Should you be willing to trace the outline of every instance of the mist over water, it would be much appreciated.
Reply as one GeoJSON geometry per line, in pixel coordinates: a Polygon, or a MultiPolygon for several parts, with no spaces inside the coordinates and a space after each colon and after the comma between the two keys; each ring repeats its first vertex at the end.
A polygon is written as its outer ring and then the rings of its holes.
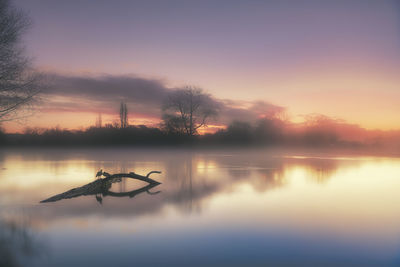
{"type": "MultiPolygon", "coordinates": [[[[259,149],[194,150],[184,149],[12,149],[0,151],[0,255],[9,266],[97,266],[170,265],[174,266],[235,265],[306,265],[398,266],[400,262],[400,194],[400,158],[350,156],[335,152],[259,149]],[[38,204],[42,200],[94,181],[96,172],[101,169],[111,173],[135,173],[143,175],[154,170],[163,172],[150,177],[162,183],[148,191],[155,194],[141,193],[131,197],[103,196],[101,205],[94,196],[85,196],[48,203],[38,204]]],[[[147,183],[126,179],[111,186],[112,192],[124,192],[142,188],[147,183]]]]}

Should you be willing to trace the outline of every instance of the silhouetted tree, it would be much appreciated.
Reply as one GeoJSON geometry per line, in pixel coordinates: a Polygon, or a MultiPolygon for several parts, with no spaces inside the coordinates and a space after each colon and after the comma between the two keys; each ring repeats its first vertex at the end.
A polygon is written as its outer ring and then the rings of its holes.
{"type": "Polygon", "coordinates": [[[98,128],[102,128],[102,117],[101,113],[99,113],[97,119],[96,118],[96,122],[95,126],[98,128]]]}
{"type": "Polygon", "coordinates": [[[255,130],[255,135],[256,141],[262,144],[271,144],[275,143],[279,141],[283,138],[283,123],[281,120],[273,118],[266,118],[258,120],[254,132],[255,130]]]}
{"type": "Polygon", "coordinates": [[[304,143],[310,145],[320,145],[333,144],[337,143],[340,139],[336,131],[338,127],[342,121],[334,118],[331,118],[327,116],[319,114],[310,114],[305,117],[306,120],[305,125],[305,130],[303,140],[304,143]]]}
{"type": "Polygon", "coordinates": [[[182,119],[179,117],[175,115],[167,114],[163,114],[162,120],[163,118],[163,123],[162,127],[167,133],[174,134],[182,135],[186,134],[186,130],[182,119]]]}
{"type": "Polygon", "coordinates": [[[120,127],[123,128],[127,128],[128,124],[128,112],[127,107],[125,103],[121,102],[120,107],[120,127]]]}
{"type": "Polygon", "coordinates": [[[238,144],[244,144],[251,143],[253,140],[253,128],[249,123],[241,121],[233,121],[228,127],[226,131],[226,141],[238,144]]]}
{"type": "Polygon", "coordinates": [[[179,89],[172,92],[169,96],[163,108],[163,127],[169,132],[180,133],[192,136],[196,134],[199,128],[208,125],[209,119],[217,115],[218,108],[216,103],[209,94],[203,93],[202,89],[191,87],[186,87],[183,89],[179,89]]]}
{"type": "Polygon", "coordinates": [[[5,143],[6,141],[6,136],[1,128],[0,129],[0,145],[5,143]]]}
{"type": "Polygon", "coordinates": [[[22,34],[29,25],[29,21],[24,13],[16,9],[11,5],[9,0],[0,0],[0,122],[15,119],[17,119],[16,112],[21,110],[21,108],[32,102],[39,91],[39,75],[34,72],[30,66],[30,62],[23,52],[24,52],[20,44],[22,34]]]}

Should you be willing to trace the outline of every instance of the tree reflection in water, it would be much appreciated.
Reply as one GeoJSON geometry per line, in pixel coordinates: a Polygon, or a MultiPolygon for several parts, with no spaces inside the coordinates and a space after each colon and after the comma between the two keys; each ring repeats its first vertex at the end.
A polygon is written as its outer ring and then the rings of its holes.
{"type": "MultiPolygon", "coordinates": [[[[164,175],[159,180],[163,183],[157,189],[152,185],[148,184],[144,187],[137,189],[137,185],[124,178],[109,181],[112,187],[104,186],[100,189],[78,193],[68,197],[60,195],[58,200],[54,199],[47,199],[47,202],[52,202],[73,197],[77,199],[70,201],[62,201],[57,205],[39,205],[31,208],[34,217],[41,221],[42,216],[46,217],[46,224],[65,217],[78,218],[94,215],[102,217],[121,217],[138,216],[146,214],[157,214],[167,207],[172,207],[183,214],[201,213],[208,208],[213,196],[220,194],[231,194],[248,186],[253,189],[254,193],[262,194],[272,190],[283,190],[294,181],[291,179],[293,171],[301,171],[311,183],[325,184],[333,177],[339,167],[353,167],[358,164],[357,161],[346,161],[313,157],[291,157],[271,152],[267,154],[262,151],[229,151],[223,153],[211,151],[199,152],[187,150],[172,151],[143,151],[133,154],[128,151],[123,150],[116,153],[88,153],[87,157],[94,160],[95,165],[88,165],[94,175],[100,168],[114,172],[128,172],[133,169],[142,171],[150,168],[162,170],[164,175]],[[96,208],[94,198],[101,204],[108,195],[107,205],[96,208]],[[147,196],[141,193],[162,190],[157,196],[147,196]],[[123,201],[123,197],[135,197],[134,205],[129,201],[123,201]],[[89,194],[89,198],[77,197],[89,194]],[[131,189],[137,190],[125,192],[131,189]]],[[[54,155],[57,160],[67,160],[64,153],[60,153],[58,158],[54,155]]],[[[47,191],[49,195],[66,190],[65,186],[60,188],[55,192],[47,191]]],[[[42,193],[36,200],[45,199],[42,193]]],[[[59,161],[53,163],[58,167],[59,161]]],[[[47,159],[47,154],[42,157],[47,159]]]]}
{"type": "Polygon", "coordinates": [[[20,219],[14,218],[3,218],[3,214],[0,214],[0,266],[14,267],[15,266],[24,266],[35,257],[42,254],[44,246],[35,236],[31,229],[29,221],[25,218],[20,219]]]}
{"type": "MultiPolygon", "coordinates": [[[[328,180],[335,171],[339,162],[335,161],[327,165],[323,159],[306,159],[275,157],[264,157],[258,154],[240,154],[225,156],[208,155],[201,157],[189,151],[169,157],[156,158],[164,163],[165,176],[162,196],[144,203],[140,200],[135,207],[120,202],[117,209],[104,211],[108,213],[119,213],[124,211],[128,214],[135,214],[145,212],[157,212],[165,205],[172,204],[182,212],[188,214],[201,211],[205,201],[212,195],[223,191],[230,192],[235,187],[245,184],[252,186],[255,191],[259,193],[284,187],[289,184],[286,172],[292,168],[298,167],[307,170],[307,176],[314,181],[319,183],[323,180],[328,180]],[[210,165],[215,166],[210,169],[210,165]]],[[[117,178],[101,182],[101,186],[91,186],[97,184],[99,180],[42,201],[43,202],[51,202],[88,195],[94,195],[100,204],[105,196],[120,197],[132,197],[145,192],[150,193],[150,189],[158,185],[158,182],[149,184],[133,191],[125,192],[126,179],[117,178]],[[111,184],[118,184],[121,192],[110,192],[111,184]]],[[[128,169],[139,169],[143,166],[139,164],[121,160],[117,168],[106,165],[98,165],[98,167],[122,171],[128,169]]],[[[97,212],[91,208],[91,203],[79,202],[80,212],[85,206],[88,213],[97,212]]],[[[144,158],[143,161],[151,161],[152,158],[144,158]]]]}

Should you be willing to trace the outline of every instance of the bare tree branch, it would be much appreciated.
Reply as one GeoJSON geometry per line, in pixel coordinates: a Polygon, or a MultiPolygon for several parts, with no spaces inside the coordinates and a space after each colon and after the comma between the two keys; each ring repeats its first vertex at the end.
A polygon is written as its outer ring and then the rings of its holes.
{"type": "Polygon", "coordinates": [[[197,130],[202,127],[206,126],[211,118],[216,116],[218,112],[217,105],[210,95],[203,93],[202,89],[194,87],[187,87],[173,91],[169,96],[168,100],[165,104],[163,109],[164,113],[163,117],[164,127],[168,132],[183,133],[189,136],[197,135],[197,130]]]}
{"type": "Polygon", "coordinates": [[[0,0],[0,122],[13,120],[18,118],[17,112],[21,111],[25,106],[25,108],[35,100],[40,90],[40,81],[42,76],[34,71],[31,67],[30,60],[25,56],[20,44],[21,35],[28,27],[30,23],[28,18],[20,11],[16,9],[11,5],[9,0],[0,0]]]}

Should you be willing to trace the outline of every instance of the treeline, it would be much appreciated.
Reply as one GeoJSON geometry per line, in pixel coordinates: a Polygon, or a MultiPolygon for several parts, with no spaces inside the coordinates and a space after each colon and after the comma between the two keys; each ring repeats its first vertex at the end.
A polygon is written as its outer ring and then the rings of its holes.
{"type": "Polygon", "coordinates": [[[294,146],[311,146],[315,147],[334,146],[351,146],[355,147],[363,145],[365,143],[358,141],[348,140],[337,133],[331,128],[327,128],[322,125],[303,125],[297,126],[291,123],[287,123],[278,119],[262,119],[253,124],[241,121],[234,121],[225,129],[212,134],[205,135],[203,138],[205,143],[233,145],[256,146],[273,146],[277,145],[294,146]]]}
{"type": "Polygon", "coordinates": [[[188,136],[190,135],[174,132],[162,127],[148,127],[143,125],[137,126],[128,125],[124,128],[117,125],[106,125],[106,127],[91,127],[85,130],[70,130],[58,128],[46,129],[26,129],[24,133],[20,134],[0,134],[0,144],[8,146],[166,146],[189,145],[205,145],[216,146],[220,145],[231,146],[270,146],[279,145],[302,146],[360,146],[361,142],[349,141],[345,140],[334,132],[323,127],[310,126],[301,128],[301,130],[295,129],[289,124],[277,119],[262,119],[253,124],[247,122],[237,121],[232,122],[227,128],[211,134],[188,136]]]}

